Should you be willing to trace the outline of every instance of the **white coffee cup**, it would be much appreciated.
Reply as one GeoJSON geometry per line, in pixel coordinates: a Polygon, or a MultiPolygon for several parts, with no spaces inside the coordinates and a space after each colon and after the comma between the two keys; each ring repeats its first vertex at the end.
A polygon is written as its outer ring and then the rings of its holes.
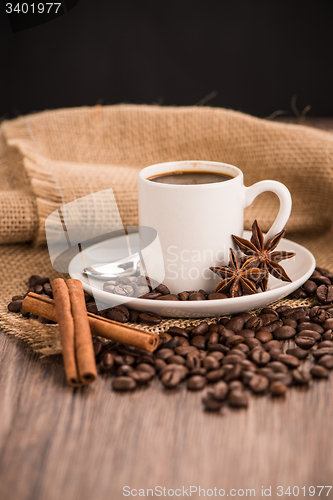
{"type": "Polygon", "coordinates": [[[231,235],[243,236],[244,226],[244,209],[251,204],[258,195],[266,191],[274,192],[280,200],[280,208],[275,221],[266,235],[266,239],[281,231],[289,219],[292,204],[289,190],[280,182],[269,180],[259,182],[249,187],[244,187],[242,171],[236,167],[228,164],[209,161],[182,161],[157,164],[145,168],[138,173],[138,183],[139,225],[155,228],[159,237],[163,254],[165,273],[164,282],[173,294],[184,291],[204,289],[209,293],[213,291],[219,279],[208,267],[229,264],[229,248],[235,248],[231,235]],[[192,172],[212,172],[231,176],[229,180],[207,184],[183,185],[154,182],[150,178],[164,174],[176,172],[192,172]]]}

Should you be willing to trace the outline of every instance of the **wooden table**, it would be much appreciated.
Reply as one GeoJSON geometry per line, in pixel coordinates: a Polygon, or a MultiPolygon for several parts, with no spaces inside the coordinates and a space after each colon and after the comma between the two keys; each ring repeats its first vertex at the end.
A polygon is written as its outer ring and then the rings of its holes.
{"type": "MultiPolygon", "coordinates": [[[[264,498],[260,488],[272,488],[271,498],[295,498],[287,495],[278,496],[277,486],[300,488],[299,498],[313,498],[301,487],[333,485],[333,380],[313,382],[309,390],[292,388],[284,400],[274,400],[267,397],[252,397],[248,410],[225,410],[218,414],[204,413],[201,403],[202,393],[190,393],[183,388],[173,391],[163,391],[159,381],[130,395],[113,393],[109,376],[101,376],[92,387],[73,390],[66,386],[61,357],[40,358],[22,342],[0,332],[0,500],[117,500],[125,497],[129,486],[138,496],[142,488],[146,496],[153,496],[147,488],[162,487],[162,498],[172,497],[173,490],[176,497],[207,498],[212,492],[212,498],[218,498],[218,491],[224,489],[226,496],[237,498],[250,498],[250,489],[255,489],[255,497],[264,498]],[[206,496],[199,494],[199,487],[206,490],[206,496]]],[[[332,128],[333,122],[320,120],[320,127],[332,128]]],[[[320,495],[326,498],[327,488],[320,495]]],[[[333,489],[327,498],[333,498],[333,489]]]]}

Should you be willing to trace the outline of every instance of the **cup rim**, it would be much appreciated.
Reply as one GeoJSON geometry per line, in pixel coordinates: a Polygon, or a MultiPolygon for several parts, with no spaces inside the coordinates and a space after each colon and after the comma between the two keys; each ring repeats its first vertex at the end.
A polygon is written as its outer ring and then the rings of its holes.
{"type": "Polygon", "coordinates": [[[139,171],[138,178],[144,182],[153,184],[156,189],[173,189],[177,188],[184,189],[200,189],[204,186],[207,188],[214,188],[221,187],[221,184],[225,185],[235,181],[239,178],[243,179],[243,172],[236,166],[222,162],[199,160],[184,160],[180,161],[172,161],[155,164],[145,167],[139,171]],[[165,173],[171,173],[176,172],[178,166],[178,171],[181,166],[186,169],[191,170],[196,168],[197,166],[202,167],[223,167],[227,170],[223,173],[232,175],[232,178],[225,181],[211,183],[191,185],[189,184],[172,184],[152,182],[148,177],[154,175],[154,170],[157,169],[156,175],[162,175],[165,173]]]}

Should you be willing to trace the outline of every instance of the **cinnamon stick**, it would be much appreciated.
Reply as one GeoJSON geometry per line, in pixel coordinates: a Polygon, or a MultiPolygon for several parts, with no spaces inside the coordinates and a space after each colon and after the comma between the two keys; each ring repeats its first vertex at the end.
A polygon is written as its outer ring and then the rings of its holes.
{"type": "MultiPolygon", "coordinates": [[[[152,352],[157,348],[159,338],[158,334],[151,332],[142,330],[95,315],[91,313],[87,313],[92,334],[141,349],[152,352]]],[[[23,309],[28,312],[43,317],[52,321],[57,322],[57,316],[53,299],[42,297],[39,295],[31,292],[24,298],[23,305],[23,309]]]]}
{"type": "Polygon", "coordinates": [[[80,380],[84,384],[88,384],[96,380],[97,376],[96,364],[90,328],[87,313],[83,289],[81,281],[76,279],[70,279],[65,282],[68,288],[71,306],[71,311],[74,322],[74,335],[76,359],[77,367],[80,380]]]}
{"type": "Polygon", "coordinates": [[[81,385],[77,368],[75,353],[74,322],[71,311],[71,303],[68,288],[64,280],[58,277],[57,279],[53,280],[51,284],[54,298],[54,305],[56,317],[58,320],[59,330],[62,348],[65,371],[68,384],[72,386],[77,386],[81,385]]]}

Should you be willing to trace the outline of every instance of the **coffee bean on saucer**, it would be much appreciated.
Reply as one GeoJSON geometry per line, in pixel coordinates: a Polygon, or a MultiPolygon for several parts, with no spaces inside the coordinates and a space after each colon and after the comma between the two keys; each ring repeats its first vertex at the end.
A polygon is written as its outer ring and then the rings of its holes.
{"type": "Polygon", "coordinates": [[[214,293],[210,293],[207,297],[208,300],[217,300],[229,298],[225,294],[217,292],[218,293],[212,292],[214,293]]]}
{"type": "Polygon", "coordinates": [[[204,294],[198,292],[194,292],[189,295],[188,300],[193,301],[206,300],[206,298],[204,294]]]}
{"type": "Polygon", "coordinates": [[[177,295],[173,294],[168,294],[166,295],[162,295],[158,296],[155,300],[168,301],[179,301],[179,297],[177,295]]]}

